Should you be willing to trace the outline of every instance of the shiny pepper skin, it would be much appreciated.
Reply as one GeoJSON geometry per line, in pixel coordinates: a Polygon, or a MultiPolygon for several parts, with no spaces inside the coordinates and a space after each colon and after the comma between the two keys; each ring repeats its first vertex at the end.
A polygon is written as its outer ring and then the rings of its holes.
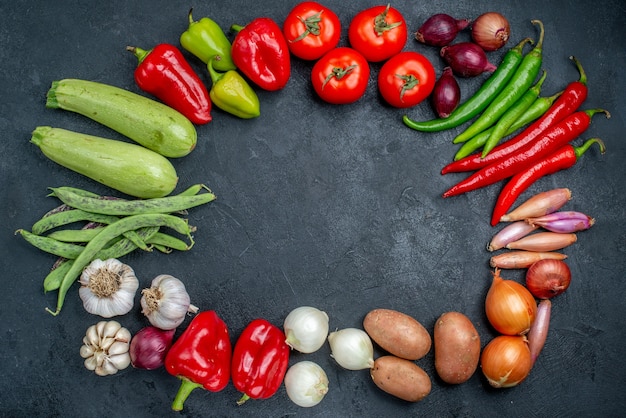
{"type": "Polygon", "coordinates": [[[216,59],[209,61],[208,70],[212,80],[212,86],[209,94],[214,105],[223,110],[231,114],[244,119],[254,118],[260,116],[260,103],[258,97],[253,89],[237,71],[232,70],[222,73],[215,71],[214,66],[216,59]]]}
{"type": "Polygon", "coordinates": [[[215,65],[215,69],[223,72],[237,69],[231,58],[231,44],[218,23],[208,17],[204,17],[197,21],[193,21],[192,10],[190,10],[188,15],[189,21],[188,29],[181,34],[180,41],[182,48],[189,52],[206,64],[215,56],[219,56],[220,60],[215,65]]]}

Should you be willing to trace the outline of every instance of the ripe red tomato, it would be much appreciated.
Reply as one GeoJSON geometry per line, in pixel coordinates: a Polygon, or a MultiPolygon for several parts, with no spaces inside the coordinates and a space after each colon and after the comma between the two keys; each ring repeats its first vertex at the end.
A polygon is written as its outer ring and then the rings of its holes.
{"type": "Polygon", "coordinates": [[[298,4],[290,11],[285,20],[283,26],[283,31],[284,35],[287,40],[290,51],[294,56],[306,60],[314,60],[319,58],[327,52],[337,46],[340,39],[341,31],[341,24],[337,15],[330,9],[316,2],[310,1],[305,1],[298,4]]]}
{"type": "Polygon", "coordinates": [[[319,97],[328,102],[334,104],[346,104],[354,102],[363,96],[366,90],[370,74],[370,69],[367,60],[357,51],[351,48],[345,47],[339,47],[328,52],[314,64],[311,74],[312,85],[319,97]]]}
{"type": "Polygon", "coordinates": [[[400,108],[405,108],[414,106],[426,99],[432,93],[436,80],[436,76],[434,68],[428,58],[416,52],[409,51],[397,54],[384,63],[379,72],[378,79],[378,87],[380,92],[383,97],[390,105],[400,108]]]}
{"type": "Polygon", "coordinates": [[[373,62],[378,62],[383,61],[399,53],[404,47],[407,41],[407,26],[404,18],[398,10],[387,5],[388,6],[377,6],[363,10],[356,15],[352,20],[349,27],[348,35],[351,46],[365,56],[368,61],[373,62]]]}

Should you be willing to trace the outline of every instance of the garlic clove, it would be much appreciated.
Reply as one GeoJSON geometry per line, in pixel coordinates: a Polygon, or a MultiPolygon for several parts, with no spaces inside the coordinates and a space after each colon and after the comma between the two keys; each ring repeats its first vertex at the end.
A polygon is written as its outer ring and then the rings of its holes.
{"type": "Polygon", "coordinates": [[[108,360],[117,370],[121,370],[127,368],[130,364],[131,360],[129,355],[126,352],[122,354],[124,355],[116,355],[111,357],[110,356],[108,360]]]}
{"type": "Polygon", "coordinates": [[[121,326],[120,322],[114,321],[102,321],[105,322],[105,326],[103,327],[101,335],[104,337],[115,337],[116,333],[120,330],[121,326]]]}
{"type": "Polygon", "coordinates": [[[92,346],[88,345],[82,345],[80,349],[80,353],[81,357],[86,359],[93,356],[94,352],[92,346]]]}
{"type": "Polygon", "coordinates": [[[90,327],[89,327],[83,340],[84,343],[88,345],[97,345],[99,342],[99,334],[96,326],[92,326],[90,327]]]}
{"type": "Polygon", "coordinates": [[[93,356],[89,356],[89,357],[85,359],[84,364],[87,369],[91,371],[93,371],[96,369],[97,365],[96,358],[93,356]]]}
{"type": "Polygon", "coordinates": [[[115,337],[117,341],[121,341],[129,343],[130,342],[132,337],[130,332],[127,328],[122,328],[117,332],[115,337]]]}
{"type": "Polygon", "coordinates": [[[127,353],[129,350],[129,344],[125,342],[117,341],[116,341],[109,347],[108,352],[109,356],[115,356],[121,354],[127,353]]]}

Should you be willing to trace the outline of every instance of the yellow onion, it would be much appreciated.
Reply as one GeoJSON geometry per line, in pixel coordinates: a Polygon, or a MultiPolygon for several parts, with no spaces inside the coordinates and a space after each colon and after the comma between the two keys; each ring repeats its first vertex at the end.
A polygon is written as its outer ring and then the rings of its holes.
{"type": "Polygon", "coordinates": [[[506,335],[521,335],[528,332],[536,316],[537,304],[533,296],[525,286],[512,280],[504,280],[499,274],[500,270],[495,268],[492,284],[486,296],[485,307],[487,317],[492,326],[499,332],[506,335]]]}
{"type": "Polygon", "coordinates": [[[528,375],[532,367],[531,355],[527,340],[525,336],[514,336],[502,335],[496,337],[485,346],[481,355],[481,368],[490,385],[495,388],[503,388],[514,387],[523,381],[528,375]]]}

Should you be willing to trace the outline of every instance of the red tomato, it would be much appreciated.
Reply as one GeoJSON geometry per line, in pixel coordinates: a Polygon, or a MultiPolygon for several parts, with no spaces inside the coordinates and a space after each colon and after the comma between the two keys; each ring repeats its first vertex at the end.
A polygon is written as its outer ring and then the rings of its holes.
{"type": "Polygon", "coordinates": [[[383,61],[399,53],[405,46],[407,39],[407,28],[406,23],[402,15],[398,10],[387,5],[388,6],[376,6],[359,12],[352,20],[349,27],[348,35],[351,46],[365,56],[368,61],[373,62],[378,62],[383,61]]]}
{"type": "Polygon", "coordinates": [[[378,79],[378,87],[381,94],[385,100],[394,107],[403,108],[414,106],[426,99],[433,91],[436,80],[436,76],[434,68],[431,62],[424,56],[416,52],[402,52],[394,56],[384,63],[379,72],[378,79]]]}
{"type": "Polygon", "coordinates": [[[314,64],[311,74],[311,78],[314,89],[321,99],[333,104],[345,104],[354,102],[363,96],[366,90],[370,73],[369,65],[366,59],[357,51],[351,48],[345,47],[339,47],[328,52],[314,64]]]}
{"type": "Polygon", "coordinates": [[[298,4],[290,11],[283,24],[283,33],[288,42],[289,48],[292,54],[297,57],[306,60],[314,60],[319,58],[327,52],[337,46],[340,39],[341,31],[341,24],[337,15],[331,10],[316,2],[310,1],[305,1],[298,4]]]}

